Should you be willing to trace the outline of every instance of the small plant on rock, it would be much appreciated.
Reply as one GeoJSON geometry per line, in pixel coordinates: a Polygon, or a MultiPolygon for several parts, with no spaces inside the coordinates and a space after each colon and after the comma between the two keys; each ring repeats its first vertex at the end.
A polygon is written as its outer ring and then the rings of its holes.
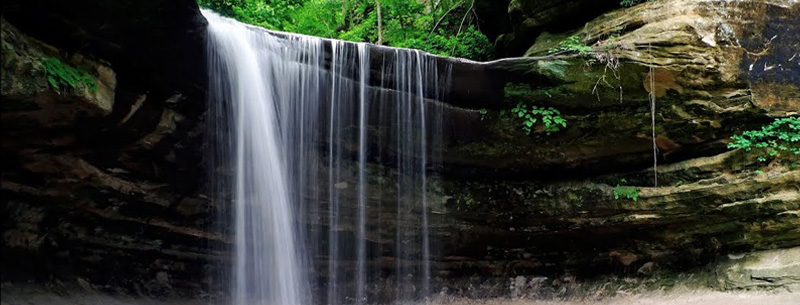
{"type": "Polygon", "coordinates": [[[479,109],[478,111],[481,116],[480,120],[483,121],[488,112],[485,108],[481,108],[483,109],[479,109]]]}
{"type": "MultiPolygon", "coordinates": [[[[639,196],[641,189],[637,187],[625,186],[620,186],[620,184],[616,184],[618,185],[613,189],[614,199],[618,200],[623,197],[637,201],[639,196]]],[[[624,183],[628,182],[624,179],[620,179],[620,183],[624,183]]]]}
{"type": "Polygon", "coordinates": [[[572,35],[567,38],[563,41],[560,42],[558,48],[553,48],[549,50],[550,53],[554,53],[562,51],[571,52],[576,52],[582,55],[588,55],[592,51],[592,47],[584,44],[581,40],[578,35],[572,35]]]}
{"type": "Polygon", "coordinates": [[[74,89],[81,88],[85,88],[91,92],[94,92],[98,90],[95,80],[88,72],[82,69],[73,67],[63,63],[57,58],[53,57],[49,57],[42,60],[42,69],[45,71],[48,82],[56,89],[61,89],[64,87],[69,87],[74,89]]]}
{"type": "Polygon", "coordinates": [[[529,105],[524,102],[520,102],[510,111],[516,114],[518,118],[522,119],[522,130],[526,132],[526,134],[530,134],[535,123],[540,122],[544,125],[544,129],[547,135],[559,131],[567,126],[567,121],[561,115],[560,111],[551,107],[540,107],[533,105],[529,105]]]}
{"type": "Polygon", "coordinates": [[[733,141],[728,144],[728,148],[735,149],[739,148],[749,152],[757,153],[758,162],[765,162],[770,159],[774,160],[780,158],[796,164],[800,158],[800,117],[778,118],[771,123],[763,126],[760,130],[752,130],[743,132],[741,135],[735,135],[731,137],[733,141]]]}

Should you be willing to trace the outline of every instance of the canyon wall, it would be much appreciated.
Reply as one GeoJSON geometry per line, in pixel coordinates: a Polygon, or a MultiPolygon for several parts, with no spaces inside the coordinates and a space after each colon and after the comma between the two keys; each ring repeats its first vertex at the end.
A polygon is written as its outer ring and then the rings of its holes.
{"type": "MultiPolygon", "coordinates": [[[[596,1],[513,1],[504,15],[505,2],[477,6],[499,25],[493,29],[501,51],[518,57],[483,63],[444,58],[438,60],[453,66],[452,84],[445,102],[443,140],[431,152],[442,161],[430,170],[429,201],[437,287],[458,293],[491,281],[501,293],[517,276],[559,278],[643,274],[652,269],[687,271],[735,253],[800,246],[800,169],[790,162],[762,164],[743,151],[729,151],[726,146],[731,134],[756,128],[777,118],[799,115],[800,5],[793,1],[674,0],[649,2],[628,8],[596,1]],[[568,123],[564,130],[550,133],[537,124],[528,136],[509,109],[520,102],[558,109],[568,123]],[[573,35],[592,51],[583,55],[563,49],[561,42],[573,35]],[[638,188],[636,199],[614,197],[616,187],[638,188]],[[655,140],[650,93],[655,97],[655,140]],[[514,49],[502,45],[512,33],[514,49]],[[568,18],[587,5],[593,9],[568,18]],[[652,170],[654,154],[659,165],[652,170]]],[[[208,197],[208,185],[204,50],[204,21],[194,1],[102,2],[64,3],[40,0],[4,2],[2,23],[3,281],[59,282],[103,291],[163,297],[217,297],[223,288],[230,240],[215,215],[225,204],[208,197]],[[45,58],[54,58],[92,74],[99,89],[51,87],[41,64],[45,58]]],[[[370,206],[391,206],[397,175],[392,167],[370,165],[369,172],[385,178],[371,182],[370,206]]],[[[370,235],[370,265],[391,267],[394,236],[370,235]]],[[[325,210],[305,224],[316,230],[328,230],[325,210]]],[[[397,226],[388,208],[373,210],[383,226],[397,226]]]]}

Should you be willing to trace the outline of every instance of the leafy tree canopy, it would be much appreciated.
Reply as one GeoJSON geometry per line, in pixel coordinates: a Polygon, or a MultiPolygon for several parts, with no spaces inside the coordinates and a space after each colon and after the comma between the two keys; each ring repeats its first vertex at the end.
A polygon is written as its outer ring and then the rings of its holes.
{"type": "Polygon", "coordinates": [[[479,31],[472,0],[197,0],[202,7],[206,7],[245,23],[256,25],[269,29],[360,42],[368,42],[397,47],[420,49],[434,54],[467,58],[475,60],[487,60],[492,54],[492,43],[479,31]]]}

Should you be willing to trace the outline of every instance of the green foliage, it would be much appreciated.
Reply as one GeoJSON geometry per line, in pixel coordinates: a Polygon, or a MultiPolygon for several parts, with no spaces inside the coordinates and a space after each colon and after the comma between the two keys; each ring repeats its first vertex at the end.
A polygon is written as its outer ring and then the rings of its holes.
{"type": "Polygon", "coordinates": [[[487,110],[484,108],[480,109],[479,108],[479,112],[481,116],[481,120],[482,122],[485,118],[486,113],[487,115],[487,110]]]}
{"type": "Polygon", "coordinates": [[[561,115],[560,111],[551,107],[540,107],[523,102],[520,102],[510,111],[522,120],[522,129],[528,134],[530,134],[535,123],[540,122],[544,125],[545,132],[549,135],[554,132],[556,132],[567,126],[567,121],[561,115]]]}
{"type": "Polygon", "coordinates": [[[592,51],[592,47],[585,45],[577,35],[572,35],[567,38],[559,43],[559,47],[555,48],[549,50],[550,53],[560,52],[561,51],[572,52],[576,52],[582,55],[587,55],[592,51]]]}
{"type": "Polygon", "coordinates": [[[242,0],[196,0],[199,6],[209,8],[223,15],[228,16],[233,16],[234,12],[233,8],[237,6],[241,6],[243,2],[242,0]]]}
{"type": "Polygon", "coordinates": [[[472,5],[472,0],[443,0],[434,2],[399,0],[380,0],[381,8],[381,28],[379,36],[378,24],[377,0],[197,0],[199,4],[245,23],[256,25],[269,29],[360,42],[380,43],[388,46],[419,49],[438,55],[460,57],[478,60],[488,60],[493,51],[492,44],[478,29],[472,5]]]}
{"type": "Polygon", "coordinates": [[[786,158],[790,161],[797,162],[800,157],[800,117],[789,117],[777,119],[771,123],[763,126],[760,130],[745,131],[740,135],[735,135],[730,138],[734,141],[728,144],[728,148],[734,149],[738,148],[743,149],[748,152],[756,153],[760,162],[781,157],[786,158]]]}
{"type": "MultiPolygon", "coordinates": [[[[640,188],[636,187],[624,186],[620,186],[620,184],[616,184],[618,185],[613,189],[614,199],[618,200],[623,197],[628,199],[632,199],[633,201],[637,201],[639,196],[640,188]]],[[[628,182],[624,179],[620,179],[620,183],[624,183],[628,182]]]]}
{"type": "Polygon", "coordinates": [[[421,49],[439,55],[466,58],[477,60],[488,60],[493,51],[491,42],[478,29],[475,25],[469,25],[455,35],[447,33],[445,29],[439,29],[434,35],[430,35],[427,39],[420,40],[420,45],[411,45],[410,47],[421,49]]]}
{"type": "Polygon", "coordinates": [[[621,6],[626,7],[631,7],[644,2],[651,2],[654,0],[622,0],[620,3],[621,6]]]}
{"type": "Polygon", "coordinates": [[[56,89],[61,89],[65,87],[69,87],[74,89],[85,88],[92,92],[94,92],[98,90],[95,80],[88,72],[82,69],[69,66],[60,61],[58,58],[53,57],[49,57],[42,60],[42,68],[46,74],[48,82],[56,89]]]}

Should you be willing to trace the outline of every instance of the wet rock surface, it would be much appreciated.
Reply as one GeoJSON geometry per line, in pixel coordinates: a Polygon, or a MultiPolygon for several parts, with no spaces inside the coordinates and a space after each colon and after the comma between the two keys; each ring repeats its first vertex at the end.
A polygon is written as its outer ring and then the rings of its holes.
{"type": "MultiPolygon", "coordinates": [[[[607,274],[647,277],[657,270],[678,271],[699,268],[729,254],[798,246],[800,239],[800,191],[800,171],[776,165],[761,174],[755,173],[748,158],[739,152],[728,153],[666,165],[659,168],[660,187],[651,187],[652,170],[597,176],[591,180],[546,182],[482,180],[445,177],[430,177],[427,191],[431,213],[431,238],[437,288],[466,293],[468,287],[486,286],[481,292],[501,297],[517,276],[557,278],[567,276],[579,281],[607,274]],[[615,199],[615,188],[620,188],[621,178],[627,181],[623,186],[637,189],[637,200],[623,197],[615,199]]],[[[390,168],[370,167],[368,175],[378,177],[368,185],[369,207],[384,207],[368,209],[367,225],[370,229],[368,254],[370,270],[391,269],[396,229],[408,226],[394,218],[395,195],[391,188],[398,178],[390,168]]],[[[355,188],[340,188],[345,199],[339,215],[342,224],[355,223],[357,193],[355,188]]],[[[311,229],[326,232],[329,213],[325,204],[307,218],[311,229]]],[[[342,225],[334,230],[356,233],[356,227],[342,225]]],[[[376,276],[375,280],[393,281],[376,276]]],[[[404,235],[405,240],[419,238],[404,235]]],[[[319,267],[325,270],[323,257],[319,267]]],[[[355,185],[355,181],[339,182],[355,185]]]]}

